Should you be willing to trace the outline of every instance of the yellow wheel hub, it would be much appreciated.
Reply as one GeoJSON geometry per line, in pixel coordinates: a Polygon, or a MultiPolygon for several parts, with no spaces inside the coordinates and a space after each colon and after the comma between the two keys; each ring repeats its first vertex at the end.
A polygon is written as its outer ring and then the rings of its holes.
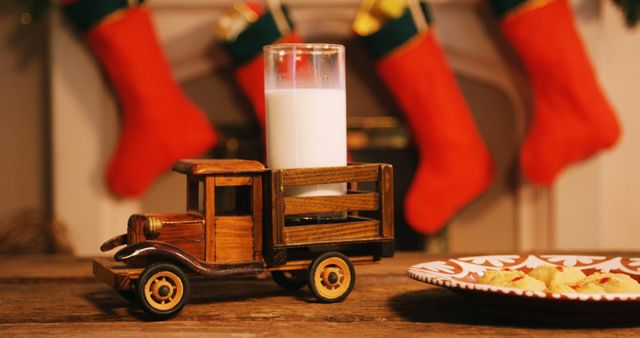
{"type": "Polygon", "coordinates": [[[319,294],[328,299],[334,299],[338,298],[348,291],[352,278],[348,264],[342,259],[338,257],[330,257],[319,264],[316,269],[314,275],[314,283],[319,294]]]}
{"type": "Polygon", "coordinates": [[[183,296],[184,288],[183,284],[179,277],[173,273],[168,271],[161,271],[150,277],[144,286],[144,296],[150,306],[159,311],[167,311],[172,309],[179,304],[183,296]]]}

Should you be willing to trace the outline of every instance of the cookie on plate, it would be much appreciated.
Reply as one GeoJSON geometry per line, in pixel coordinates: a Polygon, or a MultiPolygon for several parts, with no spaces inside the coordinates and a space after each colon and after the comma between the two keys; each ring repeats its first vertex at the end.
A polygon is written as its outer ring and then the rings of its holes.
{"type": "Polygon", "coordinates": [[[564,284],[573,284],[585,278],[586,276],[581,270],[574,267],[555,266],[547,265],[542,265],[533,269],[528,275],[539,280],[544,282],[547,287],[564,284]]]}

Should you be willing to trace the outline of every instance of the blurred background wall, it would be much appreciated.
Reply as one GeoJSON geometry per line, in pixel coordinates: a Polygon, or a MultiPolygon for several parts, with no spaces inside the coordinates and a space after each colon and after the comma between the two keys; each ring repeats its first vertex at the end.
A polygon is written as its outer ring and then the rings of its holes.
{"type": "Polygon", "coordinates": [[[54,227],[51,217],[51,207],[50,124],[48,67],[49,63],[48,38],[48,17],[45,13],[36,19],[28,13],[28,3],[16,1],[0,1],[0,169],[0,251],[5,253],[29,251],[42,252],[66,251],[56,243],[56,236],[65,237],[64,229],[54,227]]]}
{"type": "Polygon", "coordinates": [[[2,156],[2,174],[0,180],[2,191],[0,195],[0,214],[18,210],[27,209],[44,213],[48,207],[49,176],[48,159],[48,88],[47,68],[48,62],[47,21],[29,22],[30,18],[23,18],[24,24],[20,20],[24,9],[12,1],[1,1],[0,6],[0,105],[2,113],[0,152],[2,156]]]}
{"type": "MultiPolygon", "coordinates": [[[[556,185],[550,189],[533,188],[519,177],[515,160],[532,102],[522,69],[501,37],[496,23],[482,0],[430,0],[439,36],[481,132],[498,165],[499,177],[489,191],[457,215],[444,232],[427,239],[409,230],[401,217],[402,198],[417,162],[397,108],[371,72],[373,65],[351,34],[350,23],[360,2],[356,0],[332,1],[290,0],[291,13],[303,37],[309,41],[327,41],[347,44],[350,135],[364,134],[370,142],[353,151],[355,160],[391,161],[396,168],[396,219],[401,248],[451,252],[575,249],[638,249],[634,236],[640,217],[636,210],[635,191],[640,190],[640,159],[636,154],[640,140],[640,119],[635,111],[638,100],[634,84],[640,77],[640,64],[636,62],[640,49],[640,32],[625,28],[620,15],[609,0],[572,0],[576,20],[601,82],[618,113],[623,127],[623,138],[615,149],[566,170],[556,185]],[[378,125],[365,131],[360,127],[367,121],[378,125]]],[[[55,7],[39,18],[25,16],[26,8],[17,1],[0,2],[0,166],[2,170],[0,177],[0,238],[15,238],[16,229],[34,228],[21,244],[39,239],[45,252],[60,250],[49,238],[63,232],[78,255],[96,255],[99,242],[124,231],[128,215],[137,211],[178,211],[184,208],[184,178],[167,172],[141,200],[119,200],[110,196],[102,181],[103,168],[118,135],[117,103],[93,56],[55,7]]],[[[255,125],[248,105],[232,83],[230,63],[213,41],[212,26],[217,15],[233,1],[190,1],[150,0],[156,27],[175,74],[187,94],[207,113],[226,138],[211,155],[261,159],[255,125]]]]}

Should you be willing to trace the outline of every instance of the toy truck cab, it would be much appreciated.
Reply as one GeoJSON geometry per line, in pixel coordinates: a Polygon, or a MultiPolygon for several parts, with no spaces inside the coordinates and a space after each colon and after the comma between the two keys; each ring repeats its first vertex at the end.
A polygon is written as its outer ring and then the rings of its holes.
{"type": "Polygon", "coordinates": [[[145,311],[160,320],[175,316],[189,300],[189,274],[216,277],[251,275],[266,271],[271,272],[275,282],[290,291],[308,284],[311,292],[323,302],[336,302],[346,298],[355,284],[355,271],[353,265],[373,262],[393,255],[392,167],[384,164],[355,164],[343,167],[290,169],[267,169],[260,162],[244,160],[183,160],[175,163],[174,170],[186,175],[187,187],[186,213],[176,214],[138,214],[130,216],[126,234],[115,237],[101,245],[102,252],[124,245],[115,255],[113,259],[95,259],[94,274],[129,299],[139,302],[145,311]],[[285,191],[291,186],[343,183],[348,185],[348,194],[337,196],[287,197],[285,191]],[[321,221],[309,215],[336,213],[342,217],[321,221]],[[359,184],[366,182],[373,187],[373,191],[359,191],[359,184]],[[290,216],[296,216],[297,222],[289,222],[290,216]]]}

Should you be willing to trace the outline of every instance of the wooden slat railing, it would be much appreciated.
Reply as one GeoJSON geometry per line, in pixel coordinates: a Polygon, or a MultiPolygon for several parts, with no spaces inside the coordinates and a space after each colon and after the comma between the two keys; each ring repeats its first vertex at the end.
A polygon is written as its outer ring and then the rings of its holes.
{"type": "Polygon", "coordinates": [[[285,187],[292,186],[319,184],[358,182],[373,182],[379,180],[380,165],[376,164],[357,164],[341,167],[306,168],[288,169],[283,170],[283,183],[285,187]]]}
{"type": "Polygon", "coordinates": [[[314,225],[285,227],[285,244],[290,245],[302,245],[310,243],[335,243],[343,241],[362,239],[376,239],[379,235],[380,222],[375,220],[362,220],[350,222],[314,225]]]}
{"type": "Polygon", "coordinates": [[[343,242],[352,240],[375,239],[386,239],[393,238],[393,179],[392,166],[385,164],[352,164],[344,167],[281,169],[273,169],[270,174],[271,178],[272,236],[274,246],[287,245],[335,242],[343,242]],[[314,225],[304,225],[292,227],[285,227],[285,216],[348,212],[356,213],[360,211],[377,211],[377,218],[369,219],[360,217],[337,223],[314,225]],[[305,185],[347,183],[350,189],[346,195],[329,196],[284,197],[284,192],[287,187],[305,185]],[[374,182],[377,191],[373,192],[354,191],[361,182],[374,182]]]}
{"type": "Polygon", "coordinates": [[[331,196],[290,197],[284,197],[285,211],[285,216],[292,215],[326,213],[334,213],[356,211],[374,211],[379,209],[380,205],[378,193],[358,193],[356,194],[351,194],[331,196]]]}

